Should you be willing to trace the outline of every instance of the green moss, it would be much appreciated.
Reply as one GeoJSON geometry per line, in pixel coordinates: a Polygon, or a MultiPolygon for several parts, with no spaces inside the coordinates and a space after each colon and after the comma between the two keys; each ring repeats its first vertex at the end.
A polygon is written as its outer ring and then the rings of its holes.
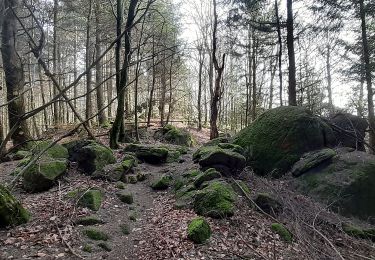
{"type": "Polygon", "coordinates": [[[173,185],[173,187],[174,191],[178,191],[180,189],[187,183],[184,179],[180,178],[176,180],[175,181],[173,185]]]}
{"type": "Polygon", "coordinates": [[[179,151],[173,150],[169,150],[166,162],[169,163],[179,162],[180,158],[181,155],[179,151]]]}
{"type": "Polygon", "coordinates": [[[128,218],[129,216],[129,220],[134,221],[138,220],[137,219],[137,213],[134,211],[132,211],[130,212],[128,218]]]}
{"type": "Polygon", "coordinates": [[[1,228],[9,226],[14,226],[19,225],[25,223],[30,219],[30,215],[27,210],[23,208],[20,202],[11,194],[9,190],[0,184],[0,226],[1,228]]]}
{"type": "Polygon", "coordinates": [[[162,177],[157,180],[151,185],[152,189],[157,190],[164,190],[168,189],[171,184],[172,178],[172,177],[167,175],[163,175],[162,177]]]}
{"type": "Polygon", "coordinates": [[[124,152],[130,152],[134,153],[139,160],[152,164],[158,164],[165,163],[168,155],[168,149],[167,149],[163,147],[156,147],[148,146],[133,144],[129,144],[126,148],[125,146],[124,152]]]}
{"type": "Polygon", "coordinates": [[[96,143],[92,143],[83,147],[80,152],[80,156],[77,158],[80,168],[84,170],[86,174],[91,174],[97,170],[102,170],[106,165],[115,163],[117,161],[116,160],[111,149],[105,146],[96,143]]]}
{"type": "Polygon", "coordinates": [[[251,193],[251,191],[248,185],[244,181],[240,180],[236,180],[237,184],[235,183],[232,184],[233,189],[239,194],[243,194],[243,191],[248,195],[252,194],[251,193]],[[242,189],[241,189],[237,186],[239,185],[242,189]]]}
{"type": "Polygon", "coordinates": [[[56,180],[66,172],[67,168],[67,160],[58,160],[50,158],[44,157],[37,162],[26,171],[23,176],[23,186],[26,191],[33,192],[38,192],[47,190],[54,185],[56,180]]]}
{"type": "Polygon", "coordinates": [[[204,182],[213,180],[221,177],[221,175],[219,172],[212,168],[209,169],[205,171],[206,172],[201,173],[195,178],[194,182],[194,186],[196,187],[200,187],[200,185],[204,182]]]}
{"type": "Polygon", "coordinates": [[[116,182],[115,187],[118,189],[125,189],[125,183],[121,181],[117,181],[119,182],[116,182]]]}
{"type": "Polygon", "coordinates": [[[112,250],[109,244],[104,242],[100,242],[102,243],[98,243],[97,246],[108,252],[112,251],[112,250]]]}
{"type": "Polygon", "coordinates": [[[244,154],[244,149],[240,146],[235,144],[229,143],[219,143],[218,146],[219,148],[234,151],[232,152],[236,152],[240,154],[244,154]]]}
{"type": "Polygon", "coordinates": [[[135,167],[137,166],[137,159],[135,158],[131,158],[127,159],[124,159],[121,163],[122,166],[126,173],[127,172],[131,170],[135,167]]]}
{"type": "Polygon", "coordinates": [[[129,235],[130,233],[130,226],[127,224],[121,224],[120,226],[121,232],[125,235],[129,235]]]}
{"type": "Polygon", "coordinates": [[[85,244],[82,249],[82,251],[90,253],[92,253],[93,250],[92,245],[88,244],[85,244]]]}
{"type": "Polygon", "coordinates": [[[216,146],[220,144],[220,143],[224,144],[222,143],[229,143],[229,139],[226,137],[219,137],[217,138],[211,139],[211,140],[204,144],[204,146],[216,146]]]}
{"type": "Polygon", "coordinates": [[[124,192],[120,192],[116,194],[119,199],[124,203],[128,204],[132,204],[134,202],[133,195],[132,193],[124,192]]]}
{"type": "Polygon", "coordinates": [[[183,174],[183,176],[184,178],[193,179],[201,173],[201,171],[199,170],[192,170],[188,172],[183,174]]]}
{"type": "Polygon", "coordinates": [[[171,129],[164,134],[164,139],[170,143],[179,145],[192,146],[193,144],[193,139],[191,135],[187,131],[180,129],[175,128],[171,129]]]}
{"type": "Polygon", "coordinates": [[[28,157],[32,155],[33,154],[29,151],[20,150],[16,152],[13,157],[14,160],[20,160],[28,157]]]}
{"type": "Polygon", "coordinates": [[[277,223],[273,223],[271,226],[271,228],[274,232],[278,234],[282,240],[288,243],[291,243],[293,241],[293,237],[292,235],[284,225],[277,223]]]}
{"type": "MultiPolygon", "coordinates": [[[[47,156],[57,159],[68,159],[69,153],[68,155],[68,150],[63,146],[59,144],[56,144],[49,148],[45,154],[47,156]]],[[[26,149],[32,153],[32,154],[36,154],[47,148],[48,146],[52,144],[52,141],[51,141],[45,140],[47,141],[34,141],[27,144],[26,149]]]]}
{"type": "Polygon", "coordinates": [[[96,216],[92,215],[89,216],[81,217],[76,220],[75,223],[78,225],[89,226],[92,225],[101,224],[105,223],[96,216]]]}
{"type": "Polygon", "coordinates": [[[197,214],[205,216],[209,216],[215,218],[223,218],[234,215],[234,207],[235,195],[233,190],[228,184],[219,181],[215,181],[210,183],[204,188],[196,193],[194,199],[194,209],[197,214]]]}
{"type": "Polygon", "coordinates": [[[137,173],[136,175],[137,181],[141,182],[146,180],[147,179],[147,175],[143,173],[137,173]]]}
{"type": "Polygon", "coordinates": [[[123,176],[123,180],[125,183],[136,184],[138,181],[137,175],[135,174],[130,174],[123,176]]]}
{"type": "Polygon", "coordinates": [[[265,212],[275,217],[282,211],[282,206],[280,202],[267,193],[259,193],[255,199],[254,201],[257,205],[260,208],[265,212]]]}
{"type": "Polygon", "coordinates": [[[319,118],[313,115],[308,111],[301,107],[289,107],[286,106],[266,111],[252,124],[248,127],[242,130],[234,139],[234,144],[240,145],[245,150],[248,162],[253,168],[257,174],[264,175],[271,173],[278,175],[282,175],[306,152],[323,148],[327,145],[333,143],[334,137],[332,129],[319,118]]]}
{"type": "Polygon", "coordinates": [[[107,234],[100,230],[95,228],[87,228],[84,230],[84,234],[89,238],[93,240],[101,240],[106,241],[110,238],[109,237],[107,234]]]}
{"type": "Polygon", "coordinates": [[[91,190],[87,190],[80,198],[78,202],[78,205],[89,208],[90,209],[95,211],[99,210],[100,207],[102,202],[103,196],[101,191],[100,190],[92,189],[91,190]]]}
{"type": "Polygon", "coordinates": [[[365,238],[365,234],[364,230],[360,228],[349,224],[343,223],[342,228],[344,232],[350,236],[360,238],[365,238]]]}
{"type": "Polygon", "coordinates": [[[211,231],[210,227],[208,223],[204,218],[200,217],[194,219],[189,223],[188,228],[188,238],[192,240],[195,243],[200,244],[204,243],[207,239],[209,239],[211,235],[211,231]]]}

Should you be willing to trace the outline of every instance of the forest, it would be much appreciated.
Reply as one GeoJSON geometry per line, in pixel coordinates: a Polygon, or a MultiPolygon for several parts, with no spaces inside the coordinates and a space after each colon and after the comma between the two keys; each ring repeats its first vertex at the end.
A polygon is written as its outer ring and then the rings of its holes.
{"type": "Polygon", "coordinates": [[[375,3],[371,0],[66,0],[0,0],[0,259],[296,259],[375,259],[375,117],[373,80],[375,69],[375,3]]]}

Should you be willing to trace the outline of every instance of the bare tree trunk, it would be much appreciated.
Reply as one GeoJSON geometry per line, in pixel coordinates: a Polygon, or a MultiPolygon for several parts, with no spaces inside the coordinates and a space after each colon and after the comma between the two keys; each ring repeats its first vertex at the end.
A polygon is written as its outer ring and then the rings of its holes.
{"type": "Polygon", "coordinates": [[[212,56],[214,67],[216,72],[216,76],[214,88],[212,92],[213,94],[211,97],[211,110],[210,133],[210,139],[217,138],[219,136],[217,124],[218,114],[218,106],[223,93],[221,86],[221,81],[225,65],[225,53],[222,57],[222,62],[221,66],[220,66],[216,57],[217,45],[217,37],[216,39],[218,21],[218,17],[216,9],[217,4],[215,0],[213,0],[214,16],[213,28],[212,51],[212,56]]]}
{"type": "Polygon", "coordinates": [[[168,124],[173,110],[173,101],[172,80],[172,71],[174,59],[174,52],[173,52],[170,60],[169,73],[169,104],[167,117],[166,122],[166,124],[168,124]]]}
{"type": "Polygon", "coordinates": [[[151,124],[151,119],[153,107],[153,98],[155,86],[156,77],[155,58],[155,38],[153,35],[152,46],[152,83],[149,96],[148,117],[147,115],[147,126],[149,127],[151,124]]]}
{"type": "Polygon", "coordinates": [[[160,121],[160,125],[163,126],[164,124],[165,112],[166,94],[166,67],[165,63],[166,57],[164,52],[162,64],[161,83],[159,106],[160,121]]]}
{"type": "MultiPolygon", "coordinates": [[[[110,78],[107,83],[107,101],[109,105],[107,109],[108,109],[108,118],[112,118],[113,117],[112,110],[112,104],[110,104],[112,101],[113,85],[113,81],[112,77],[113,73],[113,65],[114,65],[111,58],[110,58],[111,60],[108,65],[109,67],[109,75],[106,76],[110,77],[110,78]]],[[[108,68],[107,69],[108,71],[108,68]]]]}
{"type": "Polygon", "coordinates": [[[361,24],[362,40],[363,56],[363,60],[365,67],[365,76],[367,87],[368,114],[368,119],[370,128],[369,135],[369,142],[372,149],[375,149],[375,121],[374,106],[373,97],[372,80],[369,48],[367,36],[366,14],[364,4],[364,0],[359,0],[360,12],[361,24]]]}
{"type": "Polygon", "coordinates": [[[332,82],[331,65],[331,48],[328,42],[327,46],[326,61],[327,79],[327,85],[329,104],[329,108],[332,112],[333,108],[333,104],[332,91],[332,82]]]}
{"type": "Polygon", "coordinates": [[[253,31],[253,42],[252,61],[252,74],[253,72],[252,79],[252,121],[254,121],[255,120],[257,115],[256,111],[258,103],[257,96],[257,71],[257,63],[256,59],[257,57],[258,41],[255,37],[255,33],[253,31]]]}
{"type": "Polygon", "coordinates": [[[272,64],[272,57],[270,60],[271,75],[270,80],[270,86],[269,105],[269,109],[272,109],[273,104],[274,90],[274,85],[273,87],[275,75],[276,71],[277,63],[276,61],[275,64],[272,64]]]}
{"type": "Polygon", "coordinates": [[[30,139],[30,133],[26,121],[19,122],[20,119],[25,113],[24,96],[19,94],[22,93],[24,89],[24,78],[23,65],[20,56],[18,56],[16,48],[17,41],[17,18],[13,12],[19,5],[18,0],[4,0],[4,8],[5,6],[4,17],[2,27],[2,44],[1,48],[7,91],[7,101],[13,101],[8,104],[8,112],[10,128],[13,128],[16,124],[18,126],[11,136],[14,145],[22,144],[23,143],[30,139]]]}
{"type": "Polygon", "coordinates": [[[96,41],[95,45],[96,49],[96,58],[98,61],[96,64],[96,93],[97,101],[98,117],[99,125],[103,125],[105,124],[107,120],[104,109],[104,103],[103,82],[102,84],[103,79],[102,62],[100,59],[101,54],[102,56],[101,43],[101,32],[99,26],[100,28],[100,12],[101,12],[99,0],[96,0],[95,5],[95,10],[96,32],[96,41]]]}
{"type": "Polygon", "coordinates": [[[198,131],[201,131],[202,127],[202,106],[201,102],[202,98],[202,77],[203,71],[204,59],[203,54],[204,56],[203,50],[203,46],[199,46],[198,50],[199,54],[199,65],[198,74],[199,79],[198,86],[198,131]]]}
{"type": "Polygon", "coordinates": [[[279,8],[277,0],[275,0],[275,12],[277,28],[278,38],[278,42],[279,48],[278,53],[278,57],[279,77],[279,98],[280,106],[283,106],[283,96],[282,76],[282,55],[283,49],[281,31],[281,26],[279,14],[279,8]]]}
{"type": "MultiPolygon", "coordinates": [[[[74,50],[73,62],[74,70],[73,74],[74,78],[75,79],[76,79],[78,74],[77,67],[77,51],[78,37],[77,26],[75,26],[75,38],[73,46],[74,50]]],[[[76,84],[73,91],[74,93],[74,107],[77,111],[78,109],[77,104],[78,90],[78,84],[76,84]]],[[[74,118],[74,122],[78,122],[78,119],[75,115],[74,118]]]]}
{"type": "Polygon", "coordinates": [[[289,65],[289,75],[288,98],[288,102],[290,106],[297,106],[296,91],[296,65],[295,61],[294,38],[294,28],[293,5],[293,0],[287,0],[287,45],[288,49],[289,65]]]}
{"type": "Polygon", "coordinates": [[[120,137],[120,135],[124,133],[124,115],[125,91],[128,81],[129,64],[131,59],[131,28],[133,24],[135,16],[135,11],[138,1],[139,0],[130,0],[127,19],[125,28],[126,32],[124,36],[125,46],[124,60],[120,77],[120,84],[118,85],[117,92],[118,103],[115,121],[114,120],[113,126],[110,133],[110,146],[113,148],[117,148],[120,137]]]}
{"type": "MultiPolygon", "coordinates": [[[[52,56],[53,63],[53,72],[57,77],[58,71],[57,65],[58,61],[58,53],[57,44],[58,46],[57,40],[58,42],[57,36],[57,32],[58,24],[57,26],[58,20],[58,0],[54,0],[53,13],[53,58],[52,56]]],[[[53,105],[54,120],[53,124],[56,126],[59,125],[60,114],[59,105],[60,101],[56,101],[53,105]]],[[[55,97],[58,93],[57,89],[54,86],[53,90],[53,94],[55,97]]]]}
{"type": "MultiPolygon", "coordinates": [[[[86,32],[86,58],[85,56],[86,69],[89,69],[88,71],[86,75],[86,119],[87,119],[91,118],[92,114],[92,101],[91,97],[92,85],[91,83],[92,79],[92,70],[89,68],[91,59],[91,53],[90,48],[91,50],[90,43],[91,24],[92,6],[92,0],[89,0],[89,8],[87,17],[86,32]]],[[[87,126],[90,127],[91,125],[91,120],[87,120],[87,126]]]]}

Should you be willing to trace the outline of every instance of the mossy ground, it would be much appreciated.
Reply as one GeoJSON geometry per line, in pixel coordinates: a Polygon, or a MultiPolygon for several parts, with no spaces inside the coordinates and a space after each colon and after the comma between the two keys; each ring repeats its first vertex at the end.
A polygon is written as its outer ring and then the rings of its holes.
{"type": "Polygon", "coordinates": [[[81,217],[76,220],[75,222],[77,225],[90,226],[90,225],[103,224],[104,222],[96,216],[95,215],[91,215],[89,216],[81,217]]]}
{"type": "Polygon", "coordinates": [[[119,199],[124,203],[129,204],[133,204],[134,201],[133,194],[128,192],[122,191],[123,192],[119,192],[116,194],[119,199]]]}
{"type": "Polygon", "coordinates": [[[90,227],[91,228],[87,228],[84,230],[84,234],[89,238],[93,240],[101,240],[106,241],[110,238],[109,237],[107,234],[100,230],[99,229],[90,227]]]}
{"type": "Polygon", "coordinates": [[[152,189],[157,190],[165,190],[169,188],[171,184],[173,178],[171,176],[167,175],[163,175],[163,176],[151,184],[152,189]]]}
{"type": "Polygon", "coordinates": [[[81,196],[79,199],[78,204],[78,205],[89,208],[90,209],[94,211],[100,210],[98,209],[100,208],[103,198],[103,196],[101,191],[96,189],[91,189],[86,191],[81,196]]]}

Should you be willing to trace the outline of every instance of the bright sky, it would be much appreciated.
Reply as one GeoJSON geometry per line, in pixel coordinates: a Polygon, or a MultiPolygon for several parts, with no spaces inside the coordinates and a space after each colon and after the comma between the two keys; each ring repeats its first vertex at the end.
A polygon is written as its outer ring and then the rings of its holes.
{"type": "MultiPolygon", "coordinates": [[[[194,4],[199,6],[202,3],[206,2],[211,2],[211,0],[174,0],[174,2],[181,4],[181,22],[183,26],[183,31],[181,37],[187,44],[191,46],[197,39],[198,32],[198,28],[194,21],[197,17],[197,14],[193,7],[194,4]]],[[[349,101],[351,97],[352,92],[350,83],[342,82],[342,76],[335,72],[333,75],[333,97],[335,105],[342,108],[347,107],[349,101]]],[[[307,17],[303,17],[305,6],[300,2],[296,2],[294,8],[294,13],[298,16],[298,20],[302,21],[310,18],[307,17]]],[[[280,7],[280,12],[283,17],[285,17],[286,9],[286,4],[285,0],[281,0],[280,7]]],[[[335,69],[335,67],[332,68],[335,69]]]]}

